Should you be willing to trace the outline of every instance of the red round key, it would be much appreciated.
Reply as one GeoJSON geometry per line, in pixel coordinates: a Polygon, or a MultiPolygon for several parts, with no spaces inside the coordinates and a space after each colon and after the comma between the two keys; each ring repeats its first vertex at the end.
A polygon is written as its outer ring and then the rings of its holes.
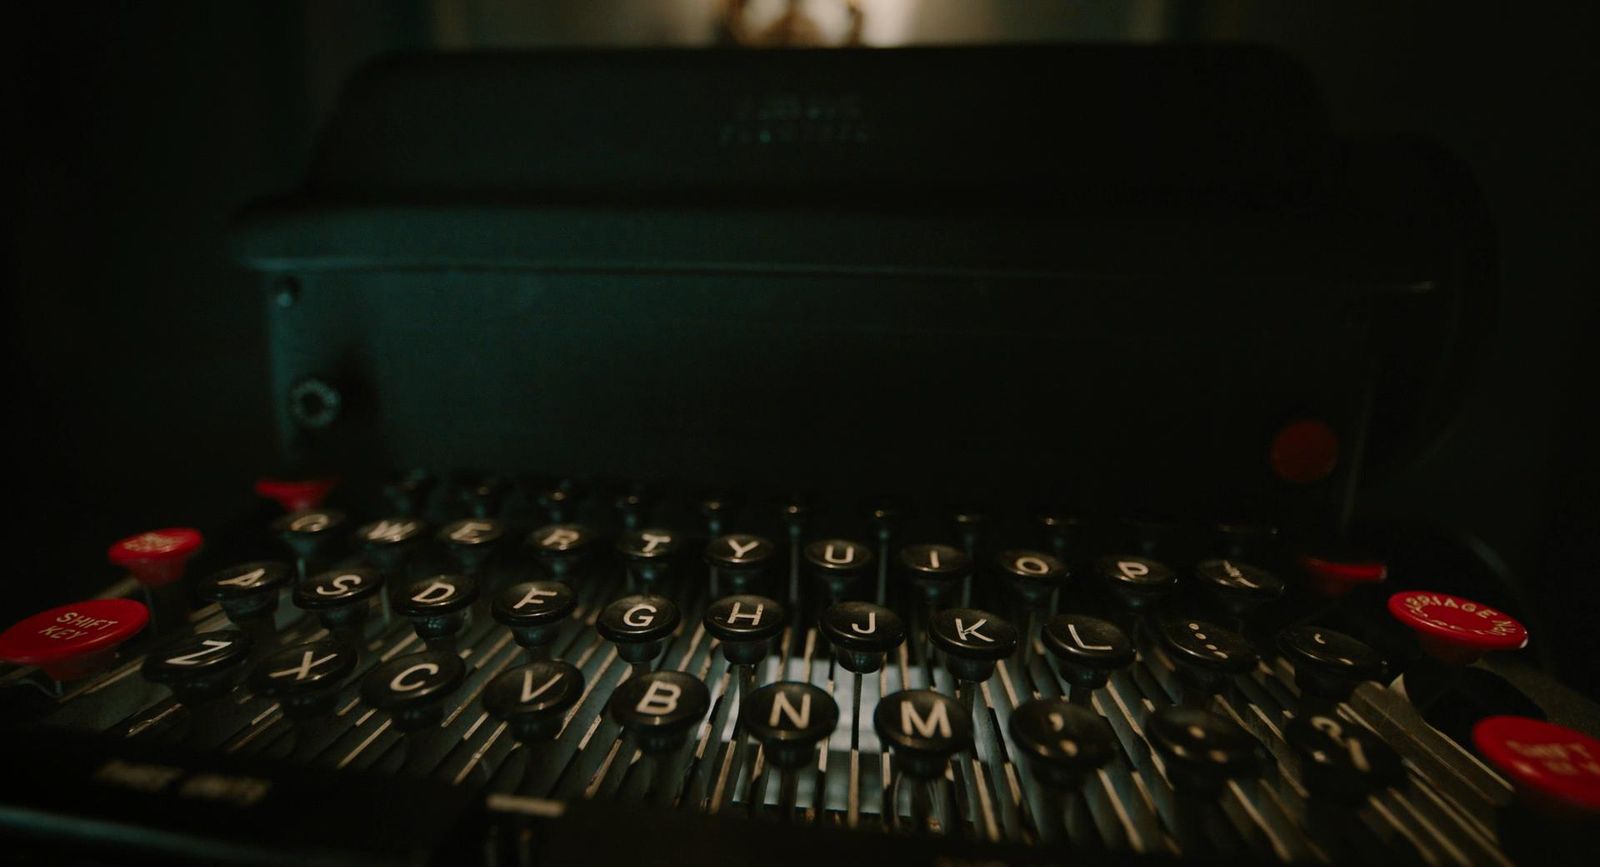
{"type": "Polygon", "coordinates": [[[182,578],[188,561],[198,552],[204,542],[200,532],[191,528],[175,527],[151,531],[124,538],[113,544],[108,551],[108,558],[112,564],[127,569],[142,584],[149,587],[157,587],[172,583],[182,578]]]}
{"type": "Polygon", "coordinates": [[[1479,753],[1511,781],[1521,794],[1525,803],[1545,812],[1591,818],[1600,811],[1600,740],[1556,724],[1520,716],[1494,716],[1478,721],[1472,732],[1472,739],[1479,753]]]}
{"type": "Polygon", "coordinates": [[[1509,615],[1477,602],[1438,592],[1414,590],[1398,592],[1389,598],[1388,607],[1392,616],[1416,632],[1423,650],[1439,660],[1459,664],[1468,664],[1487,652],[1518,649],[1527,645],[1528,633],[1524,626],[1509,615]]]}
{"type": "Polygon", "coordinates": [[[58,681],[75,680],[94,674],[111,661],[116,647],[142,630],[149,620],[148,610],[140,602],[124,599],[95,599],[65,605],[36,614],[19,622],[0,634],[0,658],[19,665],[37,665],[49,676],[58,681]]]}
{"type": "Polygon", "coordinates": [[[1311,580],[1312,589],[1321,596],[1332,598],[1339,597],[1359,586],[1383,582],[1388,577],[1387,564],[1381,561],[1322,557],[1311,555],[1301,555],[1299,563],[1311,580]]]}
{"type": "Polygon", "coordinates": [[[337,485],[337,479],[286,480],[273,478],[261,478],[255,483],[254,490],[260,496],[276,501],[288,512],[307,510],[319,507],[327,495],[337,485]]]}

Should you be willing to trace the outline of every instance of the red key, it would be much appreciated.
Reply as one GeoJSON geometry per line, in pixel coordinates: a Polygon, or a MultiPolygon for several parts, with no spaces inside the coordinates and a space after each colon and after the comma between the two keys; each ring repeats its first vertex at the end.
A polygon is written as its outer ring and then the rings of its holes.
{"type": "Polygon", "coordinates": [[[182,578],[188,561],[198,552],[204,542],[200,532],[191,528],[175,527],[151,531],[128,537],[113,544],[107,552],[110,563],[129,570],[139,582],[148,587],[158,587],[172,583],[182,578]]]}
{"type": "Polygon", "coordinates": [[[327,495],[337,484],[337,479],[286,480],[273,478],[261,478],[255,483],[254,490],[260,496],[276,501],[288,512],[302,511],[319,507],[327,495]]]}
{"type": "Polygon", "coordinates": [[[116,647],[139,632],[148,623],[149,615],[146,606],[136,601],[124,599],[95,599],[65,605],[36,614],[19,622],[0,634],[0,659],[23,665],[37,665],[49,676],[58,681],[77,680],[100,671],[112,660],[116,647]]]}
{"type": "Polygon", "coordinates": [[[1600,813],[1600,740],[1556,724],[1520,716],[1493,716],[1479,721],[1473,728],[1472,739],[1479,753],[1512,782],[1522,795],[1524,802],[1544,812],[1580,818],[1600,813]]]}
{"type": "Polygon", "coordinates": [[[1527,645],[1528,633],[1524,626],[1509,615],[1480,603],[1443,593],[1413,590],[1399,592],[1389,598],[1388,609],[1396,619],[1416,632],[1423,650],[1438,659],[1455,664],[1468,664],[1487,652],[1518,649],[1527,645]]]}
{"type": "Polygon", "coordinates": [[[1301,555],[1299,562],[1311,580],[1312,589],[1320,595],[1329,598],[1338,597],[1361,585],[1377,583],[1387,580],[1387,563],[1373,560],[1320,557],[1311,555],[1301,555]]]}

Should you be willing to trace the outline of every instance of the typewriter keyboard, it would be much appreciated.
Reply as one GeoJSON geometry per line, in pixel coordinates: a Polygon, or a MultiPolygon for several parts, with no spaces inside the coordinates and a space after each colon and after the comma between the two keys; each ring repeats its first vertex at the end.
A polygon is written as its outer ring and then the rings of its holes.
{"type": "MultiPolygon", "coordinates": [[[[257,489],[280,513],[212,545],[196,528],[154,529],[111,544],[108,559],[130,577],[98,598],[71,602],[22,620],[0,634],[5,714],[20,752],[64,732],[92,733],[79,786],[108,788],[112,803],[179,796],[247,807],[273,790],[337,799],[340,779],[378,781],[349,803],[371,798],[388,812],[357,841],[323,827],[356,814],[275,817],[266,839],[316,839],[351,856],[392,846],[452,847],[488,863],[535,863],[565,814],[650,815],[745,823],[773,841],[827,834],[1020,863],[1092,853],[1307,863],[1507,864],[1545,859],[1600,811],[1600,742],[1545,720],[1537,705],[1473,702],[1483,659],[1517,652],[1529,639],[1514,615],[1427,586],[1442,576],[1391,575],[1380,553],[1311,545],[1266,526],[1173,526],[1022,509],[661,492],[559,481],[412,472],[345,502],[331,482],[264,480],[257,489]],[[408,836],[448,799],[481,840],[416,843],[408,836]],[[326,782],[296,789],[300,772],[326,782]]],[[[174,852],[225,862],[259,838],[199,815],[164,819],[174,852]]],[[[589,825],[595,853],[644,844],[620,817],[589,825]]],[[[30,808],[28,785],[10,782],[2,814],[13,827],[30,808]]],[[[64,795],[55,812],[91,810],[64,795]]],[[[685,861],[705,855],[683,840],[685,861]]]]}

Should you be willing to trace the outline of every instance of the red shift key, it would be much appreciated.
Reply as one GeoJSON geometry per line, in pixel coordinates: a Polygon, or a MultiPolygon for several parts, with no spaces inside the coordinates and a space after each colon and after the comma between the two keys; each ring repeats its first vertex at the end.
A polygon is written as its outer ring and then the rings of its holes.
{"type": "Polygon", "coordinates": [[[1487,761],[1508,778],[1521,794],[1524,803],[1548,815],[1576,818],[1592,821],[1600,816],[1600,740],[1556,724],[1519,716],[1494,716],[1478,721],[1472,732],[1473,745],[1487,761]]]}
{"type": "Polygon", "coordinates": [[[36,614],[19,622],[0,634],[0,659],[16,664],[38,666],[50,677],[58,681],[76,680],[97,673],[112,660],[116,647],[142,630],[150,619],[146,606],[136,601],[124,599],[95,599],[65,605],[36,614]]]}

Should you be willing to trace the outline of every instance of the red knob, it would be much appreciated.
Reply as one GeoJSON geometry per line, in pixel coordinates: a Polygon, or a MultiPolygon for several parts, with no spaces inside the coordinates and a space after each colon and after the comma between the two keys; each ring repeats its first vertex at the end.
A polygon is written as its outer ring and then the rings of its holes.
{"type": "Polygon", "coordinates": [[[172,583],[182,578],[188,561],[198,552],[204,541],[199,531],[190,528],[177,527],[150,531],[125,538],[113,544],[108,551],[109,562],[131,572],[140,583],[150,587],[156,587],[172,583]]]}
{"type": "Polygon", "coordinates": [[[49,676],[59,681],[80,679],[102,670],[112,659],[117,646],[140,631],[147,624],[149,617],[146,607],[137,601],[122,599],[95,599],[65,605],[36,614],[19,622],[0,634],[0,659],[23,665],[37,665],[49,676]]]}
{"type": "Polygon", "coordinates": [[[327,495],[337,484],[337,479],[321,479],[287,480],[272,478],[261,478],[255,483],[254,490],[260,496],[274,500],[288,512],[293,512],[318,508],[327,495]]]}
{"type": "Polygon", "coordinates": [[[1556,724],[1519,716],[1494,716],[1478,721],[1472,732],[1472,739],[1479,753],[1511,781],[1522,795],[1524,803],[1548,813],[1592,820],[1600,810],[1600,740],[1556,724]]]}
{"type": "Polygon", "coordinates": [[[1313,591],[1324,597],[1333,598],[1341,596],[1359,586],[1382,582],[1388,577],[1387,564],[1381,561],[1355,558],[1301,555],[1299,563],[1309,577],[1313,591]]]}
{"type": "Polygon", "coordinates": [[[1480,603],[1443,593],[1413,590],[1399,592],[1390,597],[1388,607],[1392,616],[1416,632],[1424,652],[1446,662],[1467,665],[1487,652],[1518,649],[1527,645],[1528,633],[1524,626],[1509,615],[1480,603]]]}

